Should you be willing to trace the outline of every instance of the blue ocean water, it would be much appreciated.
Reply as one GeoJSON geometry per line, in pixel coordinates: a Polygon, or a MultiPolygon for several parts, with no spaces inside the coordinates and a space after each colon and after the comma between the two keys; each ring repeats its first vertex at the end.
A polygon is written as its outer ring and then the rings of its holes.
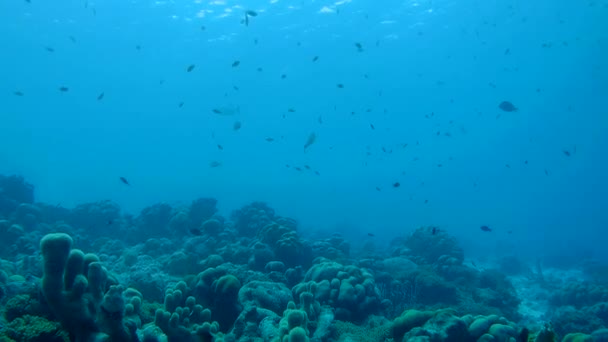
{"type": "Polygon", "coordinates": [[[608,217],[606,210],[606,134],[607,54],[606,3],[601,1],[576,2],[470,1],[390,1],[380,4],[369,1],[262,1],[258,2],[88,1],[44,2],[4,1],[1,8],[2,98],[0,172],[21,174],[36,185],[40,200],[67,205],[110,198],[132,212],[159,201],[187,201],[200,195],[216,197],[226,212],[252,200],[266,201],[285,215],[297,217],[309,229],[335,230],[345,226],[360,236],[370,229],[387,238],[428,223],[447,228],[480,253],[492,253],[497,245],[513,250],[539,249],[554,254],[603,250],[608,217]],[[244,7],[260,12],[247,26],[242,24],[244,7]],[[240,109],[233,117],[214,114],[213,108],[240,109]],[[503,101],[511,101],[519,110],[505,113],[497,107],[503,101]],[[496,228],[493,236],[479,234],[480,224],[496,228]],[[303,145],[313,131],[318,141],[305,151],[303,145]],[[116,179],[126,176],[134,185],[127,188],[116,179]],[[233,131],[233,122],[242,121],[242,130],[233,131]],[[221,167],[209,168],[210,161],[220,161],[221,167]]]}

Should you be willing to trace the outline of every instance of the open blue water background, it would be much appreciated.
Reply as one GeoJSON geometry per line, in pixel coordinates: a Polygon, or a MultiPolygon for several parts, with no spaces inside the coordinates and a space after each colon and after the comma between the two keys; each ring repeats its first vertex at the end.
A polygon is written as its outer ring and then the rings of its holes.
{"type": "Polygon", "coordinates": [[[110,198],[132,213],[158,201],[185,202],[201,196],[217,197],[221,211],[227,213],[253,200],[266,201],[282,215],[297,218],[305,231],[341,232],[360,241],[371,231],[381,240],[404,234],[421,225],[436,225],[460,238],[469,255],[513,254],[573,261],[591,255],[607,258],[608,224],[608,1],[599,1],[303,1],[30,1],[3,0],[0,4],[0,174],[20,174],[37,187],[37,200],[68,206],[110,198]],[[519,110],[505,113],[497,106],[503,101],[511,101],[519,110]],[[246,8],[259,14],[249,18],[249,27],[241,24],[246,8]],[[316,142],[305,150],[307,136],[315,132],[316,142]],[[217,109],[238,111],[230,116],[212,113],[217,109]],[[480,231],[481,224],[493,228],[491,234],[480,231]],[[130,188],[119,182],[119,176],[130,180],[130,188]],[[232,129],[235,120],[243,124],[239,131],[232,129]],[[212,160],[222,165],[210,168],[212,160]]]}

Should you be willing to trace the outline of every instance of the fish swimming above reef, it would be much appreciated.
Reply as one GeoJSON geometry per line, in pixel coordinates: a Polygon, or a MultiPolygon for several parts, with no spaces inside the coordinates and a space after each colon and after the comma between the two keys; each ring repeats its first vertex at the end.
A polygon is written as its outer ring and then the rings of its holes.
{"type": "Polygon", "coordinates": [[[315,143],[316,139],[316,135],[313,131],[308,137],[308,138],[304,146],[304,150],[305,150],[309,147],[315,143]]]}
{"type": "Polygon", "coordinates": [[[498,107],[502,110],[506,112],[513,112],[518,111],[518,108],[510,102],[508,101],[502,101],[499,105],[498,107]]]}
{"type": "Polygon", "coordinates": [[[212,113],[222,116],[231,116],[240,113],[240,107],[231,107],[227,106],[229,107],[217,107],[212,109],[212,113]]]}
{"type": "Polygon", "coordinates": [[[492,232],[492,229],[485,225],[483,225],[479,228],[483,231],[486,232],[492,232]]]}
{"type": "Polygon", "coordinates": [[[258,13],[252,10],[246,10],[245,13],[245,18],[240,22],[246,25],[244,26],[248,26],[249,24],[249,17],[257,17],[258,13]]]}

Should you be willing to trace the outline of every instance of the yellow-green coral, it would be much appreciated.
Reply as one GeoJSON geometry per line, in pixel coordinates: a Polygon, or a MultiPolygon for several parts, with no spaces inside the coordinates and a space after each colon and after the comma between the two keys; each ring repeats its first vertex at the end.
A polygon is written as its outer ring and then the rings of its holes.
{"type": "Polygon", "coordinates": [[[390,325],[386,324],[371,328],[356,325],[350,322],[340,321],[334,321],[334,338],[339,338],[339,341],[346,341],[369,342],[386,341],[390,335],[390,325]]]}
{"type": "Polygon", "coordinates": [[[14,340],[24,342],[70,342],[69,336],[67,332],[61,329],[60,323],[50,321],[43,317],[26,315],[22,317],[17,318],[6,325],[0,333],[0,341],[2,341],[2,337],[6,341],[14,340]]]}

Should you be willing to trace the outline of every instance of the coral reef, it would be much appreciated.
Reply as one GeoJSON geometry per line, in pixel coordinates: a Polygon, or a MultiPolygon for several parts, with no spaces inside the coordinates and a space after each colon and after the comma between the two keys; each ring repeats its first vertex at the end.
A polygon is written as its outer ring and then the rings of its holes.
{"type": "Polygon", "coordinates": [[[394,239],[387,250],[367,248],[353,249],[350,242],[338,234],[328,234],[322,239],[303,239],[295,220],[279,216],[267,204],[255,202],[233,212],[229,219],[218,214],[215,198],[200,198],[185,206],[173,207],[163,202],[144,208],[138,216],[127,215],[111,200],[85,204],[69,209],[34,203],[33,188],[20,177],[2,177],[0,182],[0,341],[111,341],[115,342],[190,341],[269,341],[273,342],[300,341],[558,341],[603,341],[608,335],[608,288],[596,279],[602,268],[593,264],[593,280],[575,281],[580,276],[555,275],[552,270],[532,270],[521,260],[511,256],[500,259],[493,265],[480,267],[465,261],[464,252],[452,235],[435,227],[422,227],[403,237],[394,239]],[[545,312],[530,314],[531,307],[545,312]],[[75,246],[95,252],[86,254],[75,246]],[[545,318],[554,324],[542,324],[545,318]]]}

